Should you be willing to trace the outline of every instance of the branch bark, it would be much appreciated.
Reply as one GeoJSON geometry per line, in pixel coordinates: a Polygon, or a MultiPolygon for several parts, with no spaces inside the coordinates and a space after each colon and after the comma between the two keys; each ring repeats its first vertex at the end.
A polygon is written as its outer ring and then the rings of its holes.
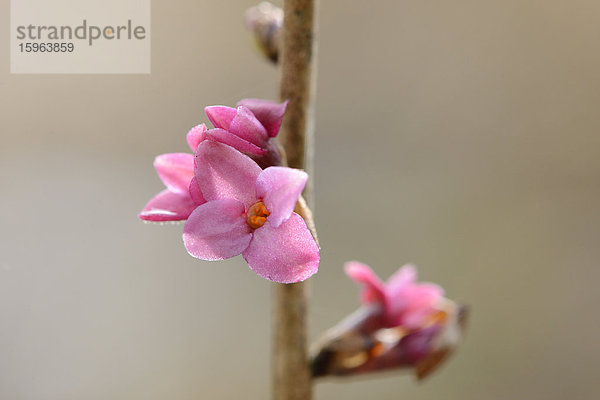
{"type": "MultiPolygon", "coordinates": [[[[316,0],[284,0],[284,17],[280,59],[280,99],[289,101],[279,136],[286,153],[288,166],[307,170],[310,174],[312,168],[313,138],[312,105],[316,74],[314,69],[316,49],[314,40],[316,9],[316,0]]],[[[277,284],[274,291],[274,335],[272,367],[274,400],[310,400],[312,396],[311,376],[308,359],[307,344],[307,311],[308,281],[294,284],[277,284]]],[[[303,195],[310,205],[312,197],[311,191],[312,185],[310,181],[303,195]]]]}

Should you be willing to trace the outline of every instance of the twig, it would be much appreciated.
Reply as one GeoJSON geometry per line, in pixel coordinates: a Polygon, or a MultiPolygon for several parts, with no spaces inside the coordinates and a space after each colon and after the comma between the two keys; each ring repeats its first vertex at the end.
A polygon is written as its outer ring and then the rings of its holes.
{"type": "MultiPolygon", "coordinates": [[[[316,0],[284,0],[284,16],[280,60],[281,75],[280,88],[280,98],[289,101],[280,134],[281,142],[287,154],[287,162],[290,167],[304,169],[310,172],[313,140],[312,138],[311,105],[315,72],[311,70],[315,61],[313,40],[316,0]]],[[[312,396],[311,377],[308,360],[306,331],[307,301],[308,286],[306,282],[286,285],[277,284],[275,289],[273,367],[273,400],[310,400],[312,396]]],[[[305,189],[304,197],[311,200],[310,186],[305,189]]]]}

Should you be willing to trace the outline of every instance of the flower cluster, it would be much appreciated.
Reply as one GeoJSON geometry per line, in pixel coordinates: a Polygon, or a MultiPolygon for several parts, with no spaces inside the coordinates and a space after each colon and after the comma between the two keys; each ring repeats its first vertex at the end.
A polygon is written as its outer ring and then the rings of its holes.
{"type": "Polygon", "coordinates": [[[204,110],[215,128],[209,129],[203,124],[196,126],[187,135],[187,141],[194,154],[178,153],[165,154],[157,157],[154,164],[158,174],[166,187],[147,204],[139,215],[141,219],[149,221],[171,221],[186,220],[183,234],[184,244],[190,255],[203,260],[222,260],[242,254],[252,270],[263,278],[282,283],[290,283],[304,280],[317,272],[320,256],[318,247],[304,220],[293,211],[308,178],[306,172],[280,166],[281,156],[273,140],[278,133],[287,103],[280,104],[264,100],[247,99],[240,102],[237,107],[215,106],[208,107],[204,110]]]}
{"type": "MultiPolygon", "coordinates": [[[[241,255],[256,274],[273,282],[290,283],[305,280],[317,272],[320,260],[319,247],[302,217],[294,212],[308,178],[304,171],[283,167],[283,156],[276,139],[287,104],[255,99],[247,99],[239,102],[235,108],[224,106],[207,106],[204,111],[214,128],[201,124],[188,131],[187,142],[193,153],[171,153],[158,156],[153,165],[166,188],[149,201],[138,216],[145,221],[184,221],[183,241],[188,254],[203,260],[221,260],[241,255]]],[[[362,286],[361,297],[362,307],[331,329],[313,346],[312,371],[314,377],[375,372],[398,368],[412,368],[419,379],[426,377],[456,348],[461,338],[468,310],[444,297],[444,290],[436,284],[417,282],[417,270],[412,264],[403,266],[385,282],[381,281],[367,265],[357,262],[348,262],[345,267],[346,274],[362,286]]]]}
{"type": "Polygon", "coordinates": [[[384,284],[367,265],[356,262],[346,263],[346,272],[349,277],[363,286],[361,297],[362,307],[330,330],[318,341],[313,350],[312,370],[314,376],[339,375],[347,375],[380,371],[403,367],[414,368],[418,379],[426,378],[456,347],[461,337],[466,317],[466,309],[443,297],[443,288],[431,283],[416,283],[417,274],[415,266],[407,265],[401,268],[384,284]]]}

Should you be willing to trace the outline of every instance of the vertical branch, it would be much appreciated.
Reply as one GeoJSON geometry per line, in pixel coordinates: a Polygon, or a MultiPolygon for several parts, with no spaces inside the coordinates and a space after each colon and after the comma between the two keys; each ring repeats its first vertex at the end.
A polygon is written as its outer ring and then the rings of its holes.
{"type": "MultiPolygon", "coordinates": [[[[315,0],[284,0],[284,16],[280,60],[281,75],[280,86],[280,96],[282,100],[290,100],[281,128],[280,139],[287,155],[287,162],[290,167],[304,169],[310,172],[313,140],[311,111],[312,95],[316,74],[311,72],[314,62],[314,40],[315,0]]],[[[312,396],[311,378],[308,361],[307,346],[307,299],[308,283],[303,282],[294,284],[277,284],[275,288],[274,323],[274,343],[272,364],[273,372],[273,400],[310,400],[312,396]]],[[[304,194],[305,198],[311,199],[310,187],[307,187],[304,194]]]]}
{"type": "Polygon", "coordinates": [[[311,73],[313,62],[313,40],[314,0],[284,0],[284,17],[280,65],[280,100],[290,100],[282,124],[280,138],[285,149],[289,166],[293,168],[305,168],[310,161],[306,154],[307,147],[311,142],[312,131],[309,133],[311,97],[313,87],[312,80],[316,75],[311,73]]]}

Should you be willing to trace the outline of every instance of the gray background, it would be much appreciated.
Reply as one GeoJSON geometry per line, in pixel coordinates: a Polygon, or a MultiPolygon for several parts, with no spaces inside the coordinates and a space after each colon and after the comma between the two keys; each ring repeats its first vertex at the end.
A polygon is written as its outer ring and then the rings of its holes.
{"type": "MultiPolygon", "coordinates": [[[[342,263],[353,258],[369,263],[385,278],[406,261],[418,264],[422,278],[442,284],[450,297],[473,305],[473,315],[465,345],[442,369],[422,385],[402,373],[348,382],[322,382],[316,386],[316,399],[597,399],[600,352],[597,281],[599,273],[600,129],[600,3],[592,0],[376,1],[327,0],[321,3],[315,187],[317,224],[323,249],[320,271],[312,280],[311,338],[357,307],[357,289],[342,273],[342,263]]],[[[242,13],[253,1],[186,1],[152,2],[152,75],[9,75],[9,34],[0,39],[0,188],[0,399],[267,399],[269,390],[270,283],[253,275],[240,258],[220,263],[201,262],[188,256],[181,243],[181,225],[152,226],[138,221],[135,214],[162,186],[151,166],[155,154],[186,151],[185,132],[205,118],[202,110],[207,104],[233,104],[242,97],[277,97],[276,71],[257,55],[242,24],[242,13]]],[[[8,1],[0,7],[4,23],[9,21],[8,1]]]]}

